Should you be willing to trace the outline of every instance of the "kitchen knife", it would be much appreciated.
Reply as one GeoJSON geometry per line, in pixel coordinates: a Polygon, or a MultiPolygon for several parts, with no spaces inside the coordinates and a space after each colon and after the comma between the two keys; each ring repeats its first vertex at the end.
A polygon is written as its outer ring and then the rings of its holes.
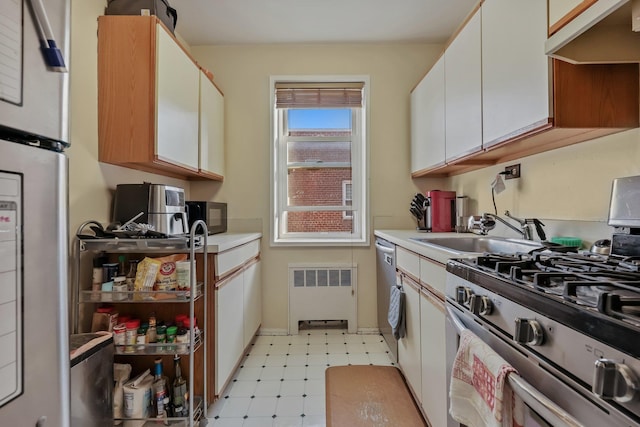
{"type": "Polygon", "coordinates": [[[410,210],[411,214],[412,213],[416,219],[421,220],[423,216],[422,212],[418,209],[414,208],[416,207],[411,207],[410,210]]]}
{"type": "Polygon", "coordinates": [[[411,207],[412,207],[416,209],[421,212],[425,209],[424,208],[421,204],[417,203],[415,200],[411,202],[411,207]]]}

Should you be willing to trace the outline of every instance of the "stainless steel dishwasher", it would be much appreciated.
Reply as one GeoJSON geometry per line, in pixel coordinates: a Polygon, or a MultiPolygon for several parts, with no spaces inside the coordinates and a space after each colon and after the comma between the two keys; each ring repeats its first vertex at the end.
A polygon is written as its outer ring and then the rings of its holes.
{"type": "Polygon", "coordinates": [[[391,288],[395,286],[396,278],[396,253],[394,244],[378,237],[375,241],[377,257],[376,266],[377,288],[377,315],[379,328],[385,340],[389,347],[395,361],[397,362],[398,350],[398,346],[397,341],[393,335],[391,326],[388,321],[388,316],[391,288]]]}

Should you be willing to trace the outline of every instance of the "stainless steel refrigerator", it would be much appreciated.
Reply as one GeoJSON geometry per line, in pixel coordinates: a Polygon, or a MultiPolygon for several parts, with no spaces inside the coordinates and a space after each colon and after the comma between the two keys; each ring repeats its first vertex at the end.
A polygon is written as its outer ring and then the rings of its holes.
{"type": "Polygon", "coordinates": [[[0,426],[69,426],[69,362],[67,289],[68,285],[68,161],[64,153],[68,139],[68,74],[64,73],[64,62],[68,63],[70,10],[68,0],[1,0],[0,5],[0,426]]]}

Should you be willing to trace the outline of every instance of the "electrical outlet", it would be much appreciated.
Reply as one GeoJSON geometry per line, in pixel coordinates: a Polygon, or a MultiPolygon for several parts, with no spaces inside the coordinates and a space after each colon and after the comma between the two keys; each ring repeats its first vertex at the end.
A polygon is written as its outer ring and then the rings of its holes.
{"type": "Polygon", "coordinates": [[[518,178],[520,178],[521,175],[520,164],[515,164],[517,165],[513,165],[505,167],[505,173],[506,171],[505,178],[506,180],[518,178]]]}

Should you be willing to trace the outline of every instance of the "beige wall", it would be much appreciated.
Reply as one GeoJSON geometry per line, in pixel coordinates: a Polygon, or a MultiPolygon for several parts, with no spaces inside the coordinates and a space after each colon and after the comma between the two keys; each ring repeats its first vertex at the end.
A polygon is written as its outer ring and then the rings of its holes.
{"type": "Polygon", "coordinates": [[[634,129],[616,134],[480,170],[450,178],[451,189],[469,196],[475,201],[476,212],[493,212],[490,184],[498,172],[503,171],[506,165],[521,163],[521,179],[505,181],[506,188],[504,192],[496,195],[496,204],[499,215],[507,209],[515,216],[559,220],[606,222],[611,191],[611,185],[614,178],[640,174],[640,129],[634,129]]]}
{"type": "Polygon", "coordinates": [[[263,262],[264,308],[263,327],[270,329],[286,329],[288,308],[287,294],[288,263],[353,262],[358,265],[358,320],[360,328],[376,328],[375,253],[373,246],[364,248],[270,248],[268,242],[270,216],[269,209],[269,113],[269,75],[334,75],[338,74],[369,75],[371,80],[369,141],[370,145],[370,162],[371,214],[375,227],[407,228],[414,226],[408,211],[408,204],[416,188],[409,175],[409,92],[438,54],[440,46],[420,44],[373,45],[316,45],[192,46],[192,53],[202,65],[212,71],[216,82],[225,94],[226,157],[227,173],[224,184],[218,187],[205,183],[195,183],[191,185],[193,197],[210,197],[229,202],[229,218],[252,220],[260,224],[265,237],[262,249],[263,262]]]}

